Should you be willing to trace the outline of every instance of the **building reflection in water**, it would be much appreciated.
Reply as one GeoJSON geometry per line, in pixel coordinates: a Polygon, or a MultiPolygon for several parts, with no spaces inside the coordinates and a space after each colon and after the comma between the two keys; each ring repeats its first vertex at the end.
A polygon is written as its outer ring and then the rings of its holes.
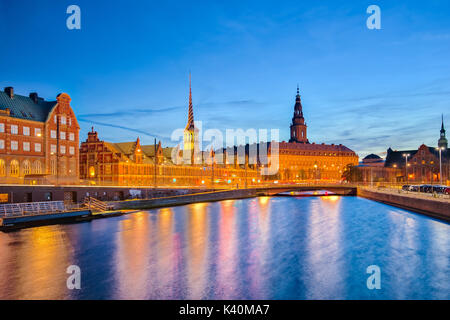
{"type": "Polygon", "coordinates": [[[246,277],[248,278],[249,294],[246,298],[257,299],[264,299],[267,295],[267,289],[268,285],[267,280],[270,270],[268,270],[266,262],[270,259],[271,252],[270,239],[270,206],[269,197],[260,197],[250,202],[248,208],[248,228],[246,232],[249,235],[245,245],[248,251],[245,258],[247,263],[246,272],[246,277]]]}
{"type": "Polygon", "coordinates": [[[208,282],[208,258],[209,226],[209,217],[207,208],[210,204],[202,203],[199,203],[188,206],[188,216],[185,240],[187,249],[185,253],[187,268],[187,299],[197,299],[206,298],[206,293],[208,282]]]}
{"type": "Polygon", "coordinates": [[[66,281],[68,276],[66,272],[67,267],[73,264],[72,256],[73,252],[70,238],[66,236],[65,227],[59,226],[48,226],[28,229],[17,232],[5,234],[1,233],[0,265],[2,269],[0,273],[0,298],[5,299],[56,299],[69,298],[72,292],[67,289],[66,281]],[[2,245],[7,242],[9,245],[2,245]]]}
{"type": "Polygon", "coordinates": [[[449,298],[450,233],[448,224],[386,205],[355,197],[324,196],[303,198],[289,197],[265,197],[198,204],[140,212],[120,217],[96,220],[86,223],[25,229],[18,232],[0,233],[0,298],[41,299],[91,298],[140,299],[375,299],[414,298],[422,299],[449,298]],[[82,290],[68,290],[66,268],[74,263],[82,268],[82,290]],[[366,268],[373,264],[380,265],[382,273],[382,290],[368,290],[366,268]]]}
{"type": "Polygon", "coordinates": [[[153,229],[153,221],[147,217],[147,213],[143,212],[139,212],[131,215],[120,221],[120,230],[116,234],[116,239],[115,262],[113,265],[116,270],[115,275],[117,286],[116,299],[146,299],[148,293],[147,286],[152,284],[154,278],[149,269],[149,263],[155,254],[151,245],[151,232],[153,229]]]}
{"type": "Polygon", "coordinates": [[[307,247],[306,256],[308,268],[304,272],[306,273],[303,278],[305,282],[305,297],[308,299],[316,299],[331,298],[335,297],[339,298],[344,296],[345,284],[343,278],[345,274],[344,257],[344,248],[341,242],[342,232],[346,232],[341,228],[342,218],[341,220],[340,197],[332,196],[322,196],[324,197],[313,198],[307,218],[306,235],[305,243],[307,247]],[[328,292],[321,292],[320,288],[326,288],[328,292]]]}

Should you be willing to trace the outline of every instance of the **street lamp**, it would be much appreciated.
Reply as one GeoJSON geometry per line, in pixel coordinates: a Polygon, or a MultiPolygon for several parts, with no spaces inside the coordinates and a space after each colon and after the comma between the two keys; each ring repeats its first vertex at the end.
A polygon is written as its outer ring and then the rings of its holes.
{"type": "Polygon", "coordinates": [[[439,147],[435,149],[439,151],[439,156],[440,172],[439,170],[440,178],[440,185],[442,185],[442,162],[441,158],[442,150],[444,150],[444,148],[443,147],[439,147]]]}
{"type": "Polygon", "coordinates": [[[405,157],[405,169],[406,183],[408,183],[408,169],[407,171],[408,167],[407,169],[408,165],[408,156],[409,158],[410,154],[403,154],[403,157],[405,157]]]}

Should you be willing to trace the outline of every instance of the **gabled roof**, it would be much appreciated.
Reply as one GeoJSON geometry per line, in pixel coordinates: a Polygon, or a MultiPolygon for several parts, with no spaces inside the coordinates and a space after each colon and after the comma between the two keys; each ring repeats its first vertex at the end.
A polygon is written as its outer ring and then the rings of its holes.
{"type": "MultiPolygon", "coordinates": [[[[395,151],[390,148],[387,150],[387,154],[385,163],[385,167],[391,167],[395,164],[399,164],[397,165],[402,166],[405,164],[405,158],[402,154],[409,154],[408,160],[409,159],[410,159],[419,151],[417,150],[407,150],[395,151]]],[[[426,146],[425,147],[429,152],[438,158],[439,156],[439,151],[435,149],[437,148],[426,146]]],[[[450,149],[449,149],[442,151],[442,158],[449,158],[450,156],[450,149]]]]}
{"type": "Polygon", "coordinates": [[[47,120],[49,114],[53,108],[57,103],[57,101],[46,101],[38,96],[36,104],[30,97],[14,94],[13,98],[10,98],[6,92],[0,91],[0,110],[6,110],[8,107],[10,110],[10,116],[17,118],[43,122],[47,120]]]}

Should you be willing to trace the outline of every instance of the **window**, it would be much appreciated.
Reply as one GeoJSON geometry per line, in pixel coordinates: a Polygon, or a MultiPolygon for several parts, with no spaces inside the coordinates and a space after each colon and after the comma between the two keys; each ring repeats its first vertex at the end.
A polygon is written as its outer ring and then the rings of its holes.
{"type": "Polygon", "coordinates": [[[52,144],[50,148],[50,152],[53,154],[55,154],[57,151],[57,146],[53,144],[52,144]]]}
{"type": "Polygon", "coordinates": [[[69,133],[69,139],[70,141],[74,141],[74,133],[69,133]]]}
{"type": "Polygon", "coordinates": [[[30,134],[30,128],[28,127],[23,127],[23,135],[29,136],[30,134]]]}
{"type": "Polygon", "coordinates": [[[57,137],[57,135],[56,130],[51,130],[50,134],[51,132],[51,138],[56,139],[57,137]]]}
{"type": "Polygon", "coordinates": [[[11,150],[18,150],[18,141],[11,141],[11,150]]]}
{"type": "Polygon", "coordinates": [[[23,151],[30,151],[30,143],[28,142],[23,142],[23,151]]]}
{"type": "Polygon", "coordinates": [[[40,161],[39,160],[35,160],[37,161],[34,161],[33,166],[33,173],[36,174],[41,174],[42,172],[42,165],[40,161]]]}
{"type": "Polygon", "coordinates": [[[0,140],[0,149],[4,149],[5,145],[5,141],[4,140],[0,140]]]}
{"type": "Polygon", "coordinates": [[[72,145],[70,148],[69,146],[69,153],[72,155],[76,154],[75,153],[75,149],[72,145]]]}
{"type": "Polygon", "coordinates": [[[65,154],[66,150],[66,147],[64,146],[60,146],[60,150],[61,154],[65,154]]]}
{"type": "Polygon", "coordinates": [[[23,175],[26,175],[31,174],[31,165],[29,161],[27,160],[26,159],[23,163],[22,167],[23,175]]]}
{"type": "Polygon", "coordinates": [[[16,125],[11,125],[11,134],[18,134],[18,126],[16,125]]]}
{"type": "Polygon", "coordinates": [[[39,128],[35,128],[35,136],[40,137],[41,135],[41,129],[39,128]]]}
{"type": "Polygon", "coordinates": [[[41,144],[39,143],[35,143],[35,151],[37,152],[41,152],[41,144]]]}
{"type": "Polygon", "coordinates": [[[65,125],[66,123],[66,117],[65,116],[61,116],[61,124],[65,125]]]}
{"type": "Polygon", "coordinates": [[[73,125],[72,124],[71,118],[69,116],[68,121],[69,126],[73,125]]]}
{"type": "Polygon", "coordinates": [[[2,159],[0,159],[0,176],[5,176],[6,174],[6,170],[5,161],[2,159]]]}
{"type": "Polygon", "coordinates": [[[12,160],[10,163],[10,176],[18,176],[19,174],[19,164],[17,160],[12,160]]]}
{"type": "Polygon", "coordinates": [[[61,131],[60,134],[60,138],[61,140],[65,140],[66,138],[66,132],[61,131]]]}
{"type": "Polygon", "coordinates": [[[0,123],[0,133],[6,132],[5,131],[5,124],[4,123],[0,123]]]}
{"type": "Polygon", "coordinates": [[[54,115],[54,123],[57,124],[57,117],[58,116],[54,115]]]}

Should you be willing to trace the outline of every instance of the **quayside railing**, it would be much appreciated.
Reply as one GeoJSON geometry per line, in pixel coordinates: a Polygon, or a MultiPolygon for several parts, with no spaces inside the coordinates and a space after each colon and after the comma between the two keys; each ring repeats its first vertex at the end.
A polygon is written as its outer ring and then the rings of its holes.
{"type": "Polygon", "coordinates": [[[84,198],[84,206],[89,208],[90,209],[94,209],[98,211],[107,211],[111,209],[111,208],[107,203],[97,199],[91,196],[84,198]]]}
{"type": "Polygon", "coordinates": [[[44,214],[55,213],[67,211],[64,201],[48,201],[44,202],[36,202],[20,203],[0,204],[0,217],[4,218],[5,217],[23,216],[44,214]]]}

